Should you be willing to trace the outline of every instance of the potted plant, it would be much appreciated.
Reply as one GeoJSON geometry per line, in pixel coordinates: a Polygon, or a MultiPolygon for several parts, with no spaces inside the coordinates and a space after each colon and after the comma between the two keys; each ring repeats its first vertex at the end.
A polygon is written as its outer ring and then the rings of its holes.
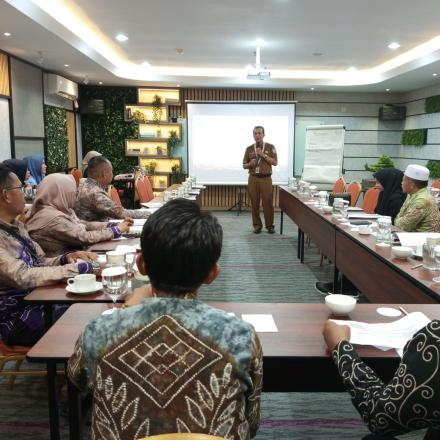
{"type": "Polygon", "coordinates": [[[154,187],[154,179],[155,173],[157,166],[157,162],[153,160],[150,160],[145,166],[145,173],[150,181],[152,187],[154,187]]]}
{"type": "Polygon", "coordinates": [[[159,126],[162,119],[163,111],[162,103],[162,99],[159,95],[155,94],[153,98],[152,104],[153,110],[153,121],[159,126]]]}
{"type": "Polygon", "coordinates": [[[172,174],[171,172],[172,182],[172,184],[178,184],[182,183],[185,176],[180,166],[181,165],[176,164],[171,167],[172,174]]]}
{"type": "MultiPolygon", "coordinates": [[[[374,173],[382,169],[387,168],[394,168],[394,163],[388,155],[382,155],[375,164],[370,165],[366,163],[364,166],[367,171],[374,173]]],[[[375,179],[362,179],[362,190],[365,191],[375,185],[375,179]]]]}
{"type": "Polygon", "coordinates": [[[430,178],[434,180],[440,178],[440,161],[436,160],[429,160],[426,165],[426,166],[429,170],[430,174],[430,178]]]}
{"type": "Polygon", "coordinates": [[[178,143],[179,143],[179,139],[177,135],[177,131],[175,130],[170,130],[169,132],[169,136],[167,141],[168,153],[171,158],[174,154],[174,150],[178,143]]]}

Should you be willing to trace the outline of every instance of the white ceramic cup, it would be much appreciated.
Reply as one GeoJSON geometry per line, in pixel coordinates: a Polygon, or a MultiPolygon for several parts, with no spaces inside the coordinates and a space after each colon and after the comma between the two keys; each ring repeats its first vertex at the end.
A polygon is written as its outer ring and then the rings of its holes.
{"type": "Polygon", "coordinates": [[[359,233],[362,235],[368,235],[372,233],[372,229],[371,229],[370,225],[360,225],[358,229],[359,233]]]}
{"type": "Polygon", "coordinates": [[[124,265],[125,261],[125,254],[124,252],[116,251],[108,251],[107,253],[106,251],[107,264],[116,265],[124,265]]]}
{"type": "Polygon", "coordinates": [[[82,292],[86,292],[90,291],[94,289],[96,285],[96,275],[94,274],[80,274],[78,275],[77,275],[73,278],[69,278],[67,281],[68,284],[74,287],[77,291],[82,292]]]}

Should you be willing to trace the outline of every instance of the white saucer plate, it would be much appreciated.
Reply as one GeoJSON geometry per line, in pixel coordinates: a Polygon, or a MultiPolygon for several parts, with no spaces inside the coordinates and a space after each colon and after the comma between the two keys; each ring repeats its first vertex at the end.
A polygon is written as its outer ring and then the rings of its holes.
{"type": "Polygon", "coordinates": [[[379,315],[390,317],[396,317],[401,315],[402,314],[401,311],[395,308],[387,307],[381,307],[376,310],[379,315]]]}
{"type": "Polygon", "coordinates": [[[70,293],[76,294],[79,295],[85,295],[90,294],[102,289],[103,288],[103,284],[100,282],[96,282],[95,285],[95,287],[90,290],[86,291],[78,291],[73,284],[69,284],[66,286],[66,290],[70,293]]]}

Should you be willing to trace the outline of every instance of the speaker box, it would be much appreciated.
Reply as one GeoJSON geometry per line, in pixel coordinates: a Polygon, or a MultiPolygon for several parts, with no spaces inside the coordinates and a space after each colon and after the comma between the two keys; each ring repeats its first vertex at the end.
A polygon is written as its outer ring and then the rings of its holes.
{"type": "Polygon", "coordinates": [[[385,105],[379,108],[379,119],[382,120],[404,120],[406,117],[406,107],[404,106],[385,105]]]}
{"type": "Polygon", "coordinates": [[[95,99],[91,99],[89,100],[81,100],[79,103],[79,110],[81,114],[88,115],[105,115],[104,100],[95,99]]]}

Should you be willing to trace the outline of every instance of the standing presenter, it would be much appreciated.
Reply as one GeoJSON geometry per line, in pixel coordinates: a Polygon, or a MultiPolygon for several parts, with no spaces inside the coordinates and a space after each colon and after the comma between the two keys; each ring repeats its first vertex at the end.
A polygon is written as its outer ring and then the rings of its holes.
{"type": "Polygon", "coordinates": [[[248,185],[248,189],[252,210],[252,218],[254,233],[259,234],[262,229],[262,224],[259,211],[261,198],[263,209],[265,222],[265,226],[268,232],[272,234],[275,232],[274,221],[274,212],[272,196],[272,181],[271,177],[272,171],[272,166],[277,166],[277,154],[274,145],[263,142],[265,134],[264,127],[260,126],[256,126],[253,130],[253,135],[255,143],[247,147],[243,159],[243,168],[249,170],[248,185]]]}

